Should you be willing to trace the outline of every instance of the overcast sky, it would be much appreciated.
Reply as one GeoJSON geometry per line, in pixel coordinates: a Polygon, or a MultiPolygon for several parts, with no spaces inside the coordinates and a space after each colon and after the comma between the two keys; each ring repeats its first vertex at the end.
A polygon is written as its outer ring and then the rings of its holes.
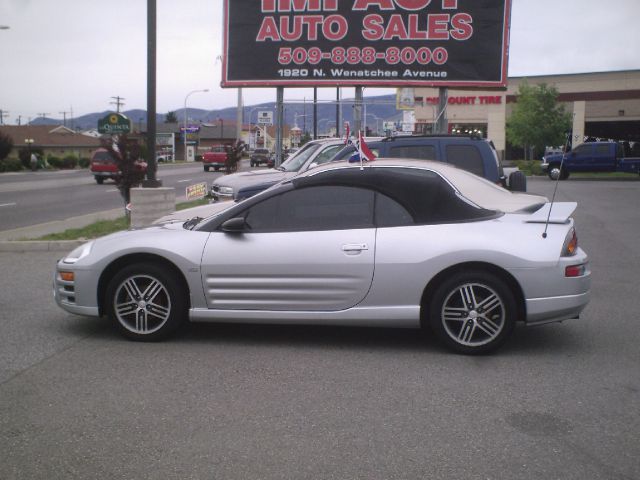
{"type": "MultiPolygon", "coordinates": [[[[146,0],[0,0],[0,25],[10,28],[0,30],[0,109],[11,113],[4,123],[15,124],[19,114],[24,122],[45,112],[49,118],[63,118],[62,112],[73,112],[74,116],[111,109],[112,96],[124,97],[124,110],[136,108],[146,109],[146,0]]],[[[512,0],[510,60],[508,72],[510,76],[521,76],[640,69],[640,0],[512,0]]],[[[235,106],[237,98],[237,90],[220,88],[221,67],[216,58],[222,54],[222,0],[157,0],[158,19],[157,26],[157,111],[161,113],[182,108],[186,94],[192,90],[209,88],[209,92],[189,96],[188,106],[207,109],[235,106]]],[[[275,100],[275,89],[244,89],[244,104],[248,105],[275,100]]],[[[312,89],[287,90],[284,99],[313,98],[312,89]]],[[[335,89],[319,89],[320,98],[335,99],[335,89]]],[[[367,88],[364,96],[394,92],[390,90],[367,88]]],[[[343,97],[353,96],[353,89],[345,89],[343,97]]]]}

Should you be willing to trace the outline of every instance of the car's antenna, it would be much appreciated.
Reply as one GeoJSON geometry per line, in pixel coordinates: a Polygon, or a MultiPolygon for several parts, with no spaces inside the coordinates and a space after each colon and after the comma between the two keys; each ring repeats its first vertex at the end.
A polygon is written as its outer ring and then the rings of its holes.
{"type": "Polygon", "coordinates": [[[542,234],[542,238],[545,239],[547,238],[547,231],[549,223],[551,212],[555,198],[559,182],[562,175],[563,164],[565,159],[571,137],[571,132],[568,132],[566,136],[566,140],[564,145],[562,158],[559,169],[558,174],[554,188],[553,194],[548,213],[544,231],[542,234]]]}

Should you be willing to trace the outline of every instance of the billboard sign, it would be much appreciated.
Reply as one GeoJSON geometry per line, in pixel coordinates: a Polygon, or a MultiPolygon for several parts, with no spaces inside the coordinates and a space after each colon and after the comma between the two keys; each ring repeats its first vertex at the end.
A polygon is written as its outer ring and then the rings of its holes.
{"type": "Polygon", "coordinates": [[[224,0],[224,45],[222,87],[265,86],[395,86],[505,87],[511,0],[224,0]]]}

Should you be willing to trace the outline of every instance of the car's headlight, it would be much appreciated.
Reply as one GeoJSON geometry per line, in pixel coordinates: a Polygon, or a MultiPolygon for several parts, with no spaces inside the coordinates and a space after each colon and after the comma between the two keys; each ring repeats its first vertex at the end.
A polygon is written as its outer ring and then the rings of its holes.
{"type": "Polygon", "coordinates": [[[85,257],[89,254],[91,250],[94,243],[93,241],[84,244],[78,247],[71,252],[63,259],[63,263],[69,264],[73,264],[85,257]]]}
{"type": "Polygon", "coordinates": [[[218,191],[219,194],[228,195],[233,195],[233,188],[231,187],[220,187],[218,191]]]}

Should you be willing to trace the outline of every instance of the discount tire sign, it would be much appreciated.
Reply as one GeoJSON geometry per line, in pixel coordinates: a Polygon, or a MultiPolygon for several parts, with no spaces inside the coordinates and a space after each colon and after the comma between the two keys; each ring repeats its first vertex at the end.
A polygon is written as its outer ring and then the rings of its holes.
{"type": "Polygon", "coordinates": [[[222,87],[255,86],[453,86],[506,87],[507,54],[511,0],[224,0],[225,25],[222,87]]]}

